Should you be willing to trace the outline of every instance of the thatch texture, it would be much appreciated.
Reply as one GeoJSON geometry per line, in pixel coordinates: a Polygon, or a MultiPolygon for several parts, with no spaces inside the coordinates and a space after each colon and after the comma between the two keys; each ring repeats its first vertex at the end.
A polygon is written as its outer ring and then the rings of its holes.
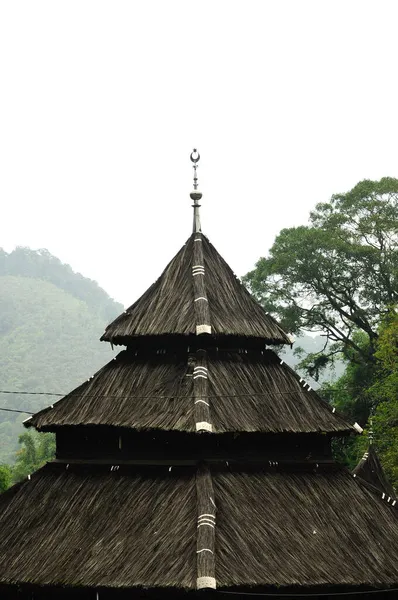
{"type": "MultiPolygon", "coordinates": [[[[41,411],[25,424],[41,430],[51,430],[63,426],[96,425],[133,428],[139,430],[157,429],[192,432],[196,430],[194,409],[196,397],[194,386],[194,371],[198,358],[186,348],[184,352],[168,351],[122,352],[92,378],[51,407],[41,411]]],[[[297,375],[270,350],[234,352],[211,349],[207,352],[207,386],[210,417],[214,432],[221,433],[225,432],[310,433],[320,432],[339,433],[352,431],[352,427],[312,391],[305,388],[297,375]]]]}
{"type": "Polygon", "coordinates": [[[294,433],[326,432],[335,433],[353,430],[342,417],[332,412],[332,408],[313,391],[306,388],[292,369],[287,365],[271,350],[264,351],[220,352],[213,355],[209,362],[209,394],[216,396],[211,401],[211,411],[215,430],[220,432],[231,431],[257,431],[273,433],[289,432],[294,433]]]}
{"type": "Polygon", "coordinates": [[[57,585],[129,587],[158,587],[193,588],[196,584],[196,507],[195,472],[192,468],[168,473],[167,469],[128,474],[103,468],[101,472],[72,472],[72,466],[67,469],[50,465],[32,475],[31,479],[16,486],[0,496],[0,583],[28,583],[44,585],[57,585]]]}
{"type": "Polygon", "coordinates": [[[143,296],[107,327],[101,339],[116,344],[128,345],[131,340],[137,336],[181,334],[185,335],[196,334],[196,314],[198,307],[195,306],[194,275],[192,269],[195,265],[194,251],[195,237],[201,235],[204,264],[204,272],[203,281],[208,303],[206,316],[210,321],[212,335],[233,335],[262,338],[268,343],[291,343],[290,339],[272,317],[268,315],[247,291],[205,236],[194,233],[168,265],[158,280],[145,292],[143,296]]]}
{"type": "Polygon", "coordinates": [[[377,454],[373,445],[370,445],[368,449],[363,456],[353,471],[353,475],[357,477],[382,494],[393,499],[397,499],[395,493],[385,474],[377,454]]]}
{"type": "Polygon", "coordinates": [[[214,575],[219,589],[259,586],[275,590],[286,587],[373,586],[398,585],[398,512],[345,471],[319,466],[319,472],[282,472],[273,467],[245,472],[228,469],[225,465],[210,468],[215,505],[202,505],[201,492],[208,489],[201,485],[200,467],[144,468],[122,466],[117,470],[104,466],[89,470],[85,467],[50,465],[0,496],[0,583],[27,583],[41,585],[75,585],[99,588],[152,588],[195,589],[202,564],[197,562],[197,544],[202,535],[197,526],[199,513],[213,513],[215,517],[214,575]]]}
{"type": "Polygon", "coordinates": [[[398,512],[358,483],[348,472],[298,474],[260,472],[248,474],[241,472],[214,475],[214,487],[217,506],[216,560],[216,574],[218,587],[277,586],[397,586],[398,580],[398,512]]]}

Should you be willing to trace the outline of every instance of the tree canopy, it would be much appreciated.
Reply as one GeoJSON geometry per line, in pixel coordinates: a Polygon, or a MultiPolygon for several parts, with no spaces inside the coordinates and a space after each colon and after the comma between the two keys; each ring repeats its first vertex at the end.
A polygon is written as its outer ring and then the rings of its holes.
{"type": "Polygon", "coordinates": [[[299,366],[318,379],[323,369],[337,356],[343,357],[345,372],[335,382],[323,382],[320,392],[352,422],[356,421],[366,428],[363,436],[334,440],[335,456],[353,467],[363,453],[369,441],[369,431],[372,426],[375,445],[387,475],[398,489],[398,190],[398,179],[384,178],[379,181],[361,181],[349,193],[333,195],[329,203],[319,203],[310,214],[309,225],[281,230],[267,256],[259,260],[254,269],[243,280],[266,309],[279,319],[284,329],[297,334],[307,331],[322,333],[326,342],[322,350],[302,355],[299,366]]]}
{"type": "Polygon", "coordinates": [[[378,372],[374,382],[368,391],[374,407],[374,411],[368,426],[373,428],[374,442],[378,451],[387,475],[394,487],[398,490],[398,313],[392,309],[385,319],[380,329],[380,335],[378,340],[375,354],[378,361],[378,372]]]}
{"type": "Polygon", "coordinates": [[[328,357],[341,352],[355,351],[350,360],[372,361],[378,335],[377,330],[380,318],[388,312],[389,307],[398,301],[398,179],[384,178],[379,181],[361,181],[349,193],[333,195],[329,203],[319,203],[310,215],[309,225],[281,230],[269,252],[269,256],[258,261],[254,270],[245,276],[244,281],[266,309],[277,317],[288,332],[297,333],[304,331],[321,332],[328,343],[328,351],[323,353],[320,366],[325,366],[328,357]],[[357,344],[356,335],[358,331],[362,332],[368,340],[368,344],[357,344]]]}

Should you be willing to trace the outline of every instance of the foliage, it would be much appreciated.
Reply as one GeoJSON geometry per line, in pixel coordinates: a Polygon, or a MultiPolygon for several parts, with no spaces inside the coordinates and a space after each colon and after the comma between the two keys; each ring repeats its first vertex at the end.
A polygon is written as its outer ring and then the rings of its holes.
{"type": "MultiPolygon", "coordinates": [[[[253,271],[247,274],[244,281],[267,310],[277,316],[285,329],[297,334],[305,330],[323,333],[330,344],[324,355],[329,358],[341,353],[348,360],[369,364],[373,359],[380,316],[386,314],[389,306],[398,300],[398,179],[384,178],[379,181],[362,181],[346,194],[335,194],[328,203],[319,203],[310,215],[310,225],[281,230],[266,258],[261,258],[253,271]],[[357,332],[363,332],[369,342],[365,345],[358,344],[355,337],[357,332]],[[351,356],[347,357],[348,351],[356,351],[351,356]]],[[[326,365],[324,361],[314,369],[315,376],[326,365]]]]}
{"type": "Polygon", "coordinates": [[[283,327],[294,334],[306,331],[322,333],[325,339],[324,347],[307,353],[296,350],[301,359],[299,366],[317,380],[336,358],[343,359],[346,371],[333,383],[322,383],[321,394],[325,397],[352,422],[367,424],[366,435],[334,440],[334,455],[352,468],[363,453],[368,442],[367,434],[372,416],[376,448],[389,478],[398,488],[398,316],[393,307],[398,303],[398,179],[384,178],[379,181],[361,181],[349,192],[332,196],[330,202],[318,204],[310,216],[309,225],[285,229],[278,235],[267,257],[259,260],[254,270],[246,275],[244,281],[267,310],[279,318],[283,327]]]}
{"type": "MultiPolygon", "coordinates": [[[[368,362],[356,360],[356,351],[348,348],[345,354],[345,371],[336,382],[323,384],[321,390],[323,395],[352,423],[357,422],[364,425],[367,421],[371,412],[374,407],[374,401],[368,392],[368,388],[374,383],[377,371],[375,363],[372,361],[368,362]]],[[[355,332],[353,338],[356,345],[362,349],[365,353],[369,351],[369,338],[362,332],[355,332]]]]}
{"type": "Polygon", "coordinates": [[[8,488],[11,484],[12,477],[12,473],[11,468],[7,465],[2,464],[4,465],[0,465],[0,493],[1,493],[8,489],[8,488]]]}
{"type": "MultiPolygon", "coordinates": [[[[90,280],[76,274],[45,251],[36,252],[26,249],[18,249],[10,254],[0,251],[0,390],[43,391],[66,393],[89,377],[113,357],[110,345],[98,341],[107,323],[123,310],[121,305],[113,302],[106,293],[90,280]]],[[[12,463],[18,446],[18,437],[24,430],[21,423],[29,415],[0,411],[0,462],[12,463]]],[[[58,398],[36,395],[9,395],[0,393],[0,407],[21,409],[32,412],[42,409],[58,398]]]]}
{"type": "Polygon", "coordinates": [[[378,376],[374,384],[370,387],[369,392],[375,406],[374,414],[372,420],[372,425],[374,432],[374,442],[386,473],[394,487],[398,490],[398,314],[393,308],[382,325],[379,338],[377,343],[376,356],[378,360],[378,376]]]}
{"type": "MultiPolygon", "coordinates": [[[[398,315],[393,308],[383,321],[379,329],[379,336],[375,346],[375,357],[377,362],[368,366],[352,362],[347,364],[345,372],[335,384],[324,384],[321,389],[321,394],[327,399],[352,422],[356,421],[366,426],[363,435],[335,440],[333,446],[335,458],[353,468],[363,454],[369,443],[370,432],[372,429],[375,447],[387,476],[395,488],[398,489],[398,315]]],[[[357,340],[359,344],[364,343],[365,337],[361,341],[357,340]]]]}
{"type": "Polygon", "coordinates": [[[19,437],[19,444],[23,447],[17,453],[17,459],[14,467],[12,471],[12,477],[14,482],[20,481],[49,461],[53,459],[55,455],[55,435],[50,433],[39,433],[32,431],[23,433],[19,437]]]}

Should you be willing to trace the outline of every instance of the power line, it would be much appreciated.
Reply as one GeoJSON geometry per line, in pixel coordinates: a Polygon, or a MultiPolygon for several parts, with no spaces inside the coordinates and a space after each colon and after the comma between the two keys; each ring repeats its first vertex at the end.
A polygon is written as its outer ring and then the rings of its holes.
{"type": "MultiPolygon", "coordinates": [[[[246,394],[215,394],[204,396],[202,397],[211,398],[226,398],[258,396],[281,395],[293,395],[301,393],[304,391],[313,391],[319,394],[325,395],[331,391],[337,392],[346,391],[364,391],[361,387],[353,388],[329,388],[326,390],[315,389],[306,382],[307,388],[303,386],[302,388],[296,390],[282,391],[273,390],[266,392],[250,392],[246,394]]],[[[169,396],[161,395],[142,395],[138,396],[133,393],[128,395],[112,394],[85,394],[84,392],[80,394],[74,394],[75,396],[82,395],[86,398],[93,397],[125,398],[134,397],[138,399],[150,398],[155,399],[175,399],[192,397],[189,395],[184,396],[174,395],[169,396]]],[[[64,393],[42,392],[37,392],[10,390],[0,390],[0,394],[21,395],[28,395],[51,396],[64,397],[74,393],[72,392],[64,393]]]]}
{"type": "Polygon", "coordinates": [[[11,412],[16,413],[28,414],[32,415],[36,413],[34,413],[30,411],[20,410],[7,408],[1,407],[0,406],[0,410],[3,411],[11,412]]]}
{"type": "MultiPolygon", "coordinates": [[[[315,391],[309,384],[304,382],[303,387],[299,389],[281,392],[281,391],[274,390],[267,392],[250,392],[246,394],[213,394],[200,396],[204,399],[231,398],[266,397],[278,395],[290,395],[297,396],[304,392],[315,391]]],[[[70,397],[84,396],[84,398],[116,398],[120,400],[124,399],[133,398],[137,400],[143,400],[147,399],[156,400],[175,400],[188,399],[193,396],[187,395],[182,396],[178,395],[137,395],[133,393],[128,395],[114,394],[83,394],[75,394],[70,397]]],[[[0,394],[15,395],[28,395],[52,397],[58,397],[62,398],[74,393],[72,392],[66,394],[51,392],[42,392],[10,390],[0,390],[0,394]]],[[[34,415],[36,411],[35,412],[24,410],[0,407],[0,411],[24,414],[34,415]]],[[[342,391],[342,389],[334,388],[334,391],[342,391]]],[[[319,398],[324,402],[328,402],[321,397],[319,398]]]]}
{"type": "Polygon", "coordinates": [[[62,397],[66,395],[61,393],[41,392],[20,391],[10,390],[0,390],[0,393],[4,394],[25,395],[31,395],[52,396],[58,396],[62,397]]]}

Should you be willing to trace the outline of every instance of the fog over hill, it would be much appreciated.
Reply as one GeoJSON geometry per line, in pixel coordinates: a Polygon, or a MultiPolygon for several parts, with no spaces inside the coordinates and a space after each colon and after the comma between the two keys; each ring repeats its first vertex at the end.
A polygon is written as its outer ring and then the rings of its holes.
{"type": "MultiPolygon", "coordinates": [[[[43,391],[66,393],[89,377],[115,355],[108,344],[99,342],[99,338],[107,324],[123,310],[123,306],[115,302],[93,281],[73,271],[45,250],[35,251],[25,248],[19,248],[8,254],[0,249],[0,390],[43,391]]],[[[11,462],[18,447],[18,435],[23,431],[22,422],[28,415],[0,411],[0,462],[11,462]]],[[[0,407],[36,411],[50,404],[57,399],[45,396],[0,394],[0,407]]]]}

